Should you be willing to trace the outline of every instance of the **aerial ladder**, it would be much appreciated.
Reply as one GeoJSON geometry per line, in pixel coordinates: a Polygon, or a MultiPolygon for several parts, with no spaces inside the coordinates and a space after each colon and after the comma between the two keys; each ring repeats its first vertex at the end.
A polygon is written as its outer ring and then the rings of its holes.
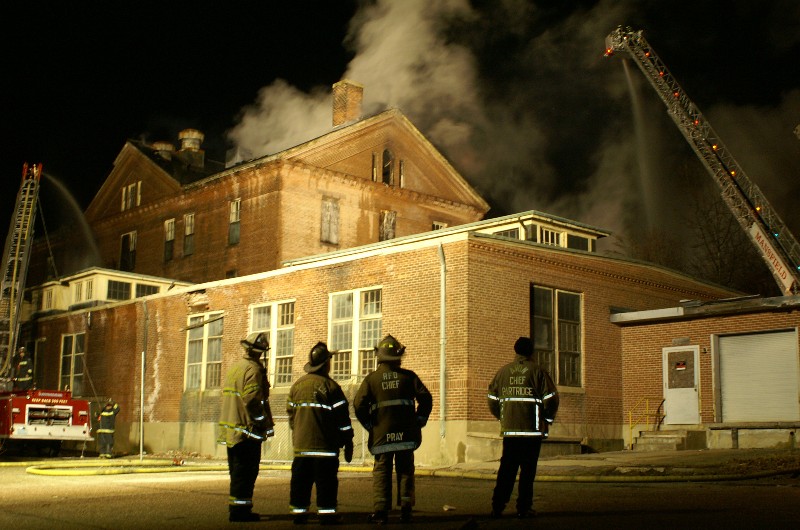
{"type": "Polygon", "coordinates": [[[735,160],[711,126],[687,95],[643,36],[641,30],[637,31],[620,26],[606,37],[606,57],[618,52],[627,52],[648,80],[666,106],[670,116],[720,188],[723,200],[757,248],[782,292],[786,294],[796,294],[800,285],[800,246],[790,231],[774,210],[758,187],[753,183],[735,160]]]}
{"type": "Polygon", "coordinates": [[[23,168],[21,185],[12,217],[2,259],[3,273],[0,288],[0,376],[6,377],[10,376],[20,324],[20,316],[32,242],[42,165],[29,165],[25,163],[23,168]]]}

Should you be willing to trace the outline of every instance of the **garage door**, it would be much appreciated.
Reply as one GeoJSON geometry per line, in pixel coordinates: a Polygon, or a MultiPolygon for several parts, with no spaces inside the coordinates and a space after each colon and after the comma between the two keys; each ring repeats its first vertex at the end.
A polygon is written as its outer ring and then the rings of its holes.
{"type": "Polygon", "coordinates": [[[800,421],[800,405],[798,401],[798,379],[800,370],[798,358],[796,331],[719,337],[720,384],[723,422],[742,421],[758,422],[771,421],[800,421]]]}

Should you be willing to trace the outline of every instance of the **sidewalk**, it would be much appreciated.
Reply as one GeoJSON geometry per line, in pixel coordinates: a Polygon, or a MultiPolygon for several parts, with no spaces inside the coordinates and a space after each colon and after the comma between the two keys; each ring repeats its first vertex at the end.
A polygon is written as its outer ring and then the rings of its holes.
{"type": "MultiPolygon", "coordinates": [[[[576,455],[569,455],[540,458],[538,466],[536,481],[593,482],[664,481],[691,481],[738,480],[785,474],[800,478],[800,450],[752,449],[715,449],[709,450],[665,451],[651,452],[624,451],[576,455]]],[[[445,467],[417,467],[417,475],[460,477],[476,479],[495,479],[499,461],[462,464],[445,467]]]]}

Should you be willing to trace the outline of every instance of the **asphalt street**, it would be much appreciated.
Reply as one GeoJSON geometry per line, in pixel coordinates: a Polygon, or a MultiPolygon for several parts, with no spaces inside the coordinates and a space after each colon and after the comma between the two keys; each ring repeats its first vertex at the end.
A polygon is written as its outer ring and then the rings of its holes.
{"type": "MultiPolygon", "coordinates": [[[[552,528],[620,528],[624,527],[675,528],[725,527],[730,528],[796,528],[800,507],[800,473],[784,472],[739,479],[704,480],[700,482],[642,480],[611,482],[578,480],[588,475],[586,469],[571,480],[550,481],[544,478],[536,483],[535,505],[539,516],[532,520],[516,520],[512,505],[502,520],[488,518],[491,495],[494,484],[491,473],[435,474],[423,469],[417,479],[417,496],[413,525],[403,525],[395,512],[389,527],[468,529],[528,528],[533,525],[552,528]]],[[[191,528],[206,529],[235,527],[296,528],[288,511],[289,471],[273,467],[261,470],[254,499],[257,511],[267,516],[263,521],[246,525],[227,523],[227,498],[228,476],[219,462],[203,464],[189,463],[171,472],[130,468],[119,474],[84,474],[93,470],[87,467],[78,475],[33,473],[28,463],[0,465],[0,479],[3,483],[0,528],[37,529],[90,529],[191,528]],[[200,470],[204,464],[214,470],[200,470]]],[[[339,511],[344,518],[342,528],[371,528],[366,519],[371,510],[371,474],[365,468],[340,471],[339,511]]],[[[83,459],[82,464],[108,470],[117,469],[90,459],[83,459]]],[[[308,526],[318,526],[312,517],[308,526]]],[[[575,471],[575,463],[564,467],[575,471]]],[[[579,456],[568,462],[582,461],[579,456]]]]}

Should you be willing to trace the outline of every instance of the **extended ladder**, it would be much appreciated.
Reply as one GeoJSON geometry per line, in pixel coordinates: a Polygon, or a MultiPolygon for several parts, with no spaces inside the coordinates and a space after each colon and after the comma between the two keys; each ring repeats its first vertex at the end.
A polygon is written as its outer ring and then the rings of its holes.
{"type": "Polygon", "coordinates": [[[795,294],[800,286],[800,246],[788,228],[774,210],[756,184],[752,182],[724,145],[720,138],[642,35],[642,31],[619,27],[606,37],[606,56],[618,51],[627,52],[643,73],[667,107],[670,116],[720,188],[723,200],[756,246],[781,290],[786,294],[795,294]]]}
{"type": "Polygon", "coordinates": [[[18,195],[3,253],[3,273],[0,285],[0,375],[5,376],[10,375],[11,365],[18,334],[20,311],[28,268],[30,250],[33,238],[35,217],[42,166],[41,164],[29,166],[26,162],[23,167],[22,183],[18,195]]]}

